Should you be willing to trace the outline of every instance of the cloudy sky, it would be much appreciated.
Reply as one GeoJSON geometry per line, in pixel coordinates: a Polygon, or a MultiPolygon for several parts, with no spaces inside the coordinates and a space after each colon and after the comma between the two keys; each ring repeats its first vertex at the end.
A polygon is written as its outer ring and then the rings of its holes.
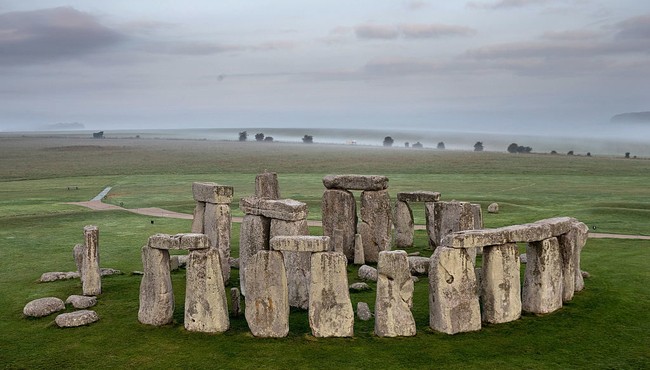
{"type": "Polygon", "coordinates": [[[35,128],[62,122],[81,122],[88,128],[260,127],[424,128],[433,130],[526,131],[543,132],[598,127],[620,112],[650,111],[650,2],[646,0],[500,0],[440,1],[320,0],[304,1],[118,0],[106,1],[0,0],[0,131],[35,128]]]}

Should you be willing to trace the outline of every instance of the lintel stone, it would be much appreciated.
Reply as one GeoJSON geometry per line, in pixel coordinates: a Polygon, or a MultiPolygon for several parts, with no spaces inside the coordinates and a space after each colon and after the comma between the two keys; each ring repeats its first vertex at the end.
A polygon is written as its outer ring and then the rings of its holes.
{"type": "Polygon", "coordinates": [[[149,237],[148,246],[155,249],[172,250],[190,250],[205,249],[209,248],[209,240],[205,234],[189,233],[183,233],[174,235],[164,234],[156,234],[149,237]]]}
{"type": "Polygon", "coordinates": [[[330,237],[326,236],[275,236],[270,241],[270,246],[272,250],[280,251],[303,252],[323,252],[329,250],[330,237]]]}
{"type": "Polygon", "coordinates": [[[306,203],[290,199],[277,200],[254,197],[245,197],[240,200],[239,207],[244,213],[252,215],[260,215],[265,217],[289,221],[299,221],[307,218],[308,208],[306,203]]]}
{"type": "Polygon", "coordinates": [[[349,174],[347,175],[328,175],[323,178],[323,183],[326,188],[331,189],[360,190],[367,190],[374,191],[388,189],[388,179],[386,176],[372,175],[359,175],[349,174]]]}
{"type": "Polygon", "coordinates": [[[401,192],[397,193],[397,200],[405,202],[439,202],[441,194],[439,192],[421,191],[416,191],[414,192],[401,192]]]}
{"type": "Polygon", "coordinates": [[[192,189],[194,200],[201,202],[219,204],[229,204],[232,200],[234,191],[232,186],[222,185],[211,182],[194,182],[192,185],[192,189]]]}

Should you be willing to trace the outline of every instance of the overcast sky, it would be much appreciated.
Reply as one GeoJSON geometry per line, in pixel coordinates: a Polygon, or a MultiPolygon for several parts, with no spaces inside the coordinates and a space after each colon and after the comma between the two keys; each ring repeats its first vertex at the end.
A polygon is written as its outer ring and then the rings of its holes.
{"type": "Polygon", "coordinates": [[[0,0],[0,131],[33,128],[61,122],[81,122],[88,128],[260,127],[425,128],[435,130],[527,131],[542,132],[599,127],[620,112],[650,111],[650,0],[600,0],[340,1],[118,0],[104,1],[0,0]]]}

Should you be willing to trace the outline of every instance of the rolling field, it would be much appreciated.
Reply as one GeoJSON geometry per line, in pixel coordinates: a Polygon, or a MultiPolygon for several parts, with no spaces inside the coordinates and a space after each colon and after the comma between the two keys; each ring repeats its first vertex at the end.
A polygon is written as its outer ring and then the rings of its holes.
{"type": "MultiPolygon", "coordinates": [[[[496,215],[484,213],[485,227],[495,227],[558,216],[573,216],[599,232],[650,235],[650,160],[622,158],[508,154],[325,145],[239,143],[204,140],[111,139],[98,140],[51,137],[0,137],[0,246],[4,256],[0,260],[0,332],[0,364],[7,368],[113,368],[117,367],[170,368],[336,368],[647,368],[650,360],[650,241],[602,239],[589,239],[582,256],[582,268],[590,272],[585,290],[558,312],[544,316],[524,315],[521,320],[507,324],[486,326],[479,332],[449,336],[428,330],[427,278],[416,283],[413,311],[419,332],[414,338],[379,338],[373,335],[373,321],[356,321],[354,339],[317,339],[310,335],[306,312],[292,312],[289,337],[282,339],[258,339],[251,336],[243,316],[231,318],[231,330],[218,336],[193,333],[183,330],[184,270],[172,273],[176,297],[175,324],[158,329],[137,323],[140,277],[129,273],[141,269],[140,248],[151,234],[188,232],[191,221],[141,216],[121,211],[96,212],[64,203],[91,199],[107,185],[114,188],[104,201],[129,208],[158,207],[190,214],[194,206],[191,191],[192,181],[211,181],[234,186],[236,199],[253,193],[255,174],[265,169],[278,172],[282,196],[308,202],[311,219],[320,219],[321,179],[325,174],[352,173],[388,175],[393,199],[398,191],[418,190],[441,191],[443,200],[456,199],[480,203],[484,209],[492,202],[499,202],[502,211],[496,215]],[[65,330],[56,328],[53,315],[38,319],[24,319],[21,308],[30,300],[47,296],[63,298],[81,292],[80,280],[36,283],[42,272],[75,270],[71,247],[83,241],[83,225],[99,225],[101,266],[120,269],[126,274],[103,278],[103,292],[95,309],[102,319],[91,326],[65,330]]],[[[351,293],[353,305],[362,300],[374,308],[374,283],[371,292],[351,293]]],[[[430,256],[424,231],[417,231],[414,250],[430,256]]],[[[238,254],[239,224],[233,224],[232,241],[233,256],[238,254]]],[[[415,208],[416,223],[424,223],[424,210],[415,208]]],[[[355,266],[348,266],[350,284],[357,280],[355,266]]],[[[239,286],[237,270],[233,269],[230,286],[239,286]]],[[[233,215],[242,215],[233,201],[233,215]]],[[[312,235],[321,234],[320,228],[311,228],[312,235]]]]}

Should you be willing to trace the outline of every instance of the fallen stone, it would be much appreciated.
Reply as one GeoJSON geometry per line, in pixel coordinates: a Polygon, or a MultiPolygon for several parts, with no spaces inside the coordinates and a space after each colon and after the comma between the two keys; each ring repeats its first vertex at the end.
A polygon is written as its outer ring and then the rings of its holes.
{"type": "Polygon", "coordinates": [[[227,204],[231,203],[234,192],[233,187],[210,182],[194,182],[192,185],[192,192],[195,201],[200,202],[218,204],[227,204]]]}
{"type": "Polygon", "coordinates": [[[482,321],[492,323],[503,323],[516,320],[521,316],[522,304],[521,299],[520,266],[517,244],[511,243],[506,245],[485,247],[483,255],[480,284],[481,288],[482,312],[482,321]]]}
{"type": "Polygon", "coordinates": [[[73,327],[77,327],[91,324],[99,320],[99,317],[95,311],[89,310],[80,310],[75,312],[60,314],[55,318],[55,322],[59,327],[64,328],[73,327]]]}
{"type": "Polygon", "coordinates": [[[307,204],[305,203],[290,199],[276,200],[253,197],[241,198],[239,205],[240,210],[249,215],[258,215],[274,219],[289,221],[297,221],[306,219],[308,212],[307,204]]]}
{"type": "Polygon", "coordinates": [[[335,251],[342,251],[350,261],[354,258],[355,238],[357,219],[356,202],[353,194],[347,190],[329,189],[323,193],[322,202],[322,219],[323,235],[330,237],[330,243],[333,244],[330,250],[335,251]]]}
{"type": "Polygon", "coordinates": [[[34,317],[43,317],[51,314],[65,309],[65,304],[61,299],[54,297],[45,297],[47,298],[42,298],[31,301],[24,306],[23,313],[25,316],[34,317]]]}
{"type": "Polygon", "coordinates": [[[414,256],[420,256],[420,252],[418,251],[414,252],[412,252],[408,253],[408,255],[409,257],[414,256]]]}
{"type": "Polygon", "coordinates": [[[222,279],[226,285],[230,277],[230,266],[229,262],[230,254],[231,214],[230,206],[226,204],[215,204],[207,203],[205,208],[204,227],[204,233],[207,237],[209,241],[209,246],[218,250],[221,263],[222,279]]]}
{"type": "Polygon", "coordinates": [[[328,175],[323,178],[323,185],[328,189],[362,190],[374,191],[387,189],[389,180],[386,176],[366,175],[328,175]]]}
{"type": "Polygon", "coordinates": [[[363,242],[365,262],[377,262],[379,252],[384,251],[389,251],[391,247],[392,237],[392,213],[390,197],[387,190],[379,191],[363,191],[361,195],[361,204],[359,229],[363,242]]]}
{"type": "Polygon", "coordinates": [[[412,336],[416,334],[416,328],[414,318],[411,312],[414,284],[411,278],[406,251],[383,251],[379,253],[377,290],[375,308],[375,334],[381,337],[412,336]]]}
{"type": "Polygon", "coordinates": [[[364,265],[365,263],[365,258],[362,238],[360,234],[355,234],[354,243],[354,264],[357,265],[364,265]]]}
{"type": "Polygon", "coordinates": [[[206,249],[210,247],[210,243],[208,238],[205,234],[185,233],[172,235],[166,234],[155,234],[149,237],[148,242],[148,247],[163,250],[187,250],[206,249]]]}
{"type": "Polygon", "coordinates": [[[78,272],[47,272],[42,274],[39,280],[41,282],[50,282],[60,280],[66,280],[76,278],[80,278],[80,273],[78,272]]]}
{"type": "Polygon", "coordinates": [[[412,256],[408,256],[409,272],[410,270],[411,275],[428,275],[428,272],[430,264],[430,258],[426,257],[412,256]]]}
{"type": "Polygon", "coordinates": [[[83,309],[91,307],[97,304],[97,298],[93,296],[71,295],[66,299],[65,304],[72,304],[73,307],[77,309],[83,309]]]}
{"type": "Polygon", "coordinates": [[[213,248],[204,250],[193,250],[189,254],[186,276],[186,289],[184,319],[184,326],[186,330],[191,331],[211,333],[221,333],[229,329],[228,307],[222,275],[219,251],[213,248]]]}
{"type": "Polygon", "coordinates": [[[248,261],[260,250],[269,250],[270,219],[262,216],[245,215],[240,226],[240,242],[239,249],[240,267],[239,271],[240,281],[240,288],[242,295],[246,296],[246,269],[248,261]]]}
{"type": "Polygon", "coordinates": [[[397,248],[404,248],[411,247],[413,244],[414,226],[412,210],[407,202],[403,201],[397,201],[395,204],[393,217],[395,230],[395,244],[397,248]]]}
{"type": "Polygon", "coordinates": [[[122,271],[120,270],[115,269],[111,268],[100,268],[100,274],[103,278],[103,276],[120,275],[122,274],[122,271]]]}
{"type": "Polygon", "coordinates": [[[270,249],[278,251],[303,252],[323,252],[328,250],[330,245],[330,237],[326,236],[314,236],[304,235],[290,236],[275,236],[270,241],[270,249]]]}
{"type": "Polygon", "coordinates": [[[557,310],[562,307],[562,295],[563,291],[562,286],[562,267],[558,239],[554,237],[538,242],[532,242],[528,244],[527,253],[528,262],[526,266],[522,296],[522,309],[527,312],[538,314],[546,314],[557,310]]]}
{"type": "Polygon", "coordinates": [[[141,271],[135,270],[137,271],[133,271],[132,270],[131,275],[135,275],[140,276],[144,275],[144,273],[145,272],[141,271]]]}
{"type": "Polygon", "coordinates": [[[101,275],[99,265],[99,231],[97,227],[89,225],[84,227],[84,238],[85,240],[83,252],[83,258],[81,274],[82,287],[83,295],[91,296],[101,294],[101,275]]]}
{"type": "Polygon", "coordinates": [[[367,303],[363,302],[358,302],[357,305],[357,316],[360,320],[365,321],[367,321],[371,319],[373,315],[367,303]]]}
{"type": "Polygon", "coordinates": [[[169,266],[169,250],[157,249],[144,246],[142,249],[142,258],[144,273],[141,282],[140,289],[138,319],[142,324],[158,326],[169,324],[173,321],[174,301],[174,297],[169,266]]]}
{"type": "Polygon", "coordinates": [[[349,290],[357,292],[370,290],[371,289],[369,285],[367,283],[363,282],[358,282],[354,283],[349,286],[349,290]]]}
{"type": "Polygon", "coordinates": [[[496,214],[499,213],[499,204],[497,203],[490,203],[492,204],[488,205],[487,212],[492,214],[496,214]]]}
{"type": "Polygon", "coordinates": [[[354,330],[354,313],[349,295],[347,273],[347,259],[343,253],[337,252],[319,252],[311,255],[311,275],[309,301],[309,321],[313,337],[352,337],[354,330]]]}
{"type": "Polygon", "coordinates": [[[377,269],[373,267],[367,265],[363,265],[359,268],[358,273],[358,277],[363,280],[376,282],[378,278],[378,276],[377,269]]]}
{"type": "Polygon", "coordinates": [[[401,192],[397,193],[397,200],[403,202],[439,202],[441,194],[439,192],[421,191],[416,191],[414,192],[401,192]]]}
{"type": "Polygon", "coordinates": [[[278,180],[277,173],[273,172],[268,172],[265,172],[257,175],[255,181],[255,196],[260,198],[275,199],[280,199],[280,193],[278,180]]]}

